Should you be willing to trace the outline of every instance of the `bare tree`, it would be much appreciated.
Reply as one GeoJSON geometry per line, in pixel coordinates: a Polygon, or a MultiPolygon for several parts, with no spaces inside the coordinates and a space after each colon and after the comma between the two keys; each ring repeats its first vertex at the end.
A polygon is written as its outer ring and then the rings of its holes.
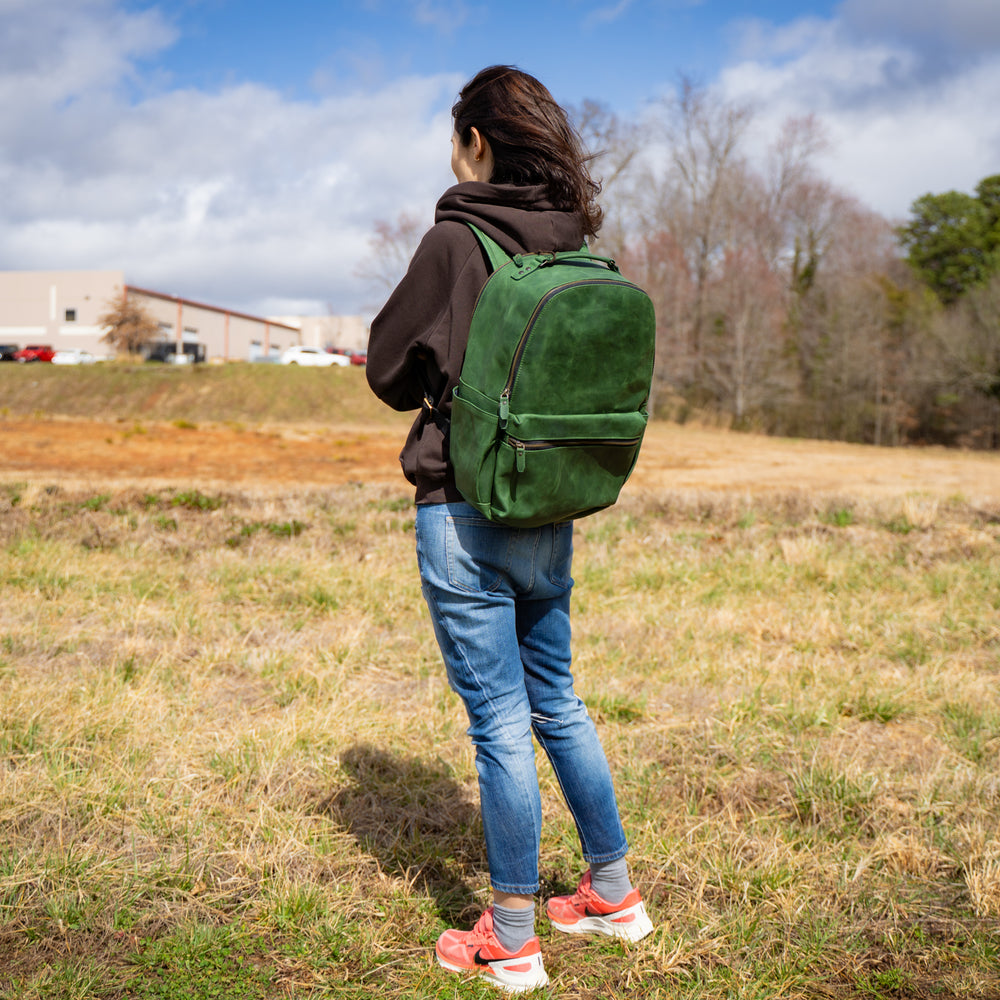
{"type": "Polygon", "coordinates": [[[619,258],[624,273],[647,291],[653,301],[656,319],[656,363],[653,396],[658,409],[675,390],[680,378],[687,348],[686,333],[693,295],[693,289],[684,249],[669,231],[660,228],[631,240],[619,258]]]}
{"type": "Polygon", "coordinates": [[[891,272],[895,262],[891,230],[886,220],[819,181],[802,186],[793,212],[797,253],[792,262],[788,320],[788,351],[797,363],[800,399],[798,432],[815,436],[897,444],[907,418],[908,340],[912,332],[893,318],[891,272]]]}
{"type": "Polygon", "coordinates": [[[415,215],[404,211],[392,222],[377,220],[374,225],[375,231],[369,242],[370,248],[369,254],[358,266],[355,271],[357,277],[376,284],[388,292],[395,288],[403,276],[426,228],[421,219],[415,215]]]}
{"type": "Polygon", "coordinates": [[[746,174],[739,156],[739,147],[752,118],[750,108],[722,100],[682,79],[678,96],[664,106],[663,126],[670,153],[670,168],[666,180],[666,196],[662,204],[670,216],[668,227],[683,246],[688,257],[694,292],[690,322],[690,348],[696,374],[701,359],[707,296],[712,268],[720,259],[733,234],[731,206],[739,200],[739,191],[746,174]]]}
{"type": "Polygon", "coordinates": [[[106,329],[101,339],[114,347],[117,352],[133,355],[141,353],[143,347],[157,338],[161,332],[158,321],[151,316],[137,298],[127,293],[108,301],[105,313],[98,318],[98,325],[106,329]]]}
{"type": "Polygon", "coordinates": [[[585,100],[579,108],[570,109],[576,127],[591,158],[591,174],[602,185],[601,204],[604,214],[604,220],[599,239],[600,253],[618,258],[624,253],[632,223],[633,200],[631,186],[640,147],[639,129],[635,123],[623,119],[605,105],[591,100],[585,100]]]}
{"type": "Polygon", "coordinates": [[[969,291],[955,307],[939,311],[932,326],[932,333],[941,357],[937,397],[942,410],[947,410],[949,429],[957,443],[970,446],[1000,448],[1000,276],[994,276],[986,285],[969,291]]]}
{"type": "Polygon", "coordinates": [[[964,338],[951,340],[948,345],[955,368],[969,388],[983,395],[1000,400],[1000,276],[994,276],[985,286],[969,293],[958,314],[965,331],[964,338]]]}
{"type": "Polygon", "coordinates": [[[705,336],[702,359],[706,379],[717,399],[731,414],[735,426],[746,426],[753,413],[761,411],[766,404],[773,406],[777,399],[790,393],[781,334],[784,311],[780,280],[764,258],[749,245],[727,249],[719,274],[710,291],[708,301],[712,322],[705,336]]]}
{"type": "Polygon", "coordinates": [[[817,269],[827,239],[832,203],[840,196],[818,176],[814,166],[815,157],[826,147],[826,137],[819,122],[811,116],[786,119],[777,138],[770,146],[762,178],[760,213],[754,225],[755,238],[761,251],[774,269],[788,268],[792,292],[796,291],[796,282],[817,269]]]}

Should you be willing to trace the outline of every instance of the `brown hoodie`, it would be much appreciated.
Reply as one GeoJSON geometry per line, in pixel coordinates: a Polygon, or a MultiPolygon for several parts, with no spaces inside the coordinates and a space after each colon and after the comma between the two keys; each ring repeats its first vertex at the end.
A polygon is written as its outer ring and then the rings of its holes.
{"type": "MultiPolygon", "coordinates": [[[[585,239],[580,215],[554,209],[541,186],[516,186],[467,181],[447,189],[437,204],[434,226],[424,235],[405,275],[371,325],[366,378],[377,396],[397,411],[421,408],[425,386],[430,391],[435,407],[445,419],[450,415],[452,392],[457,385],[476,299],[488,275],[487,259],[466,222],[472,222],[510,253],[578,249],[585,239]]],[[[436,423],[424,407],[413,424],[399,458],[407,480],[416,486],[416,503],[441,503],[461,500],[450,464],[445,420],[436,423]]]]}

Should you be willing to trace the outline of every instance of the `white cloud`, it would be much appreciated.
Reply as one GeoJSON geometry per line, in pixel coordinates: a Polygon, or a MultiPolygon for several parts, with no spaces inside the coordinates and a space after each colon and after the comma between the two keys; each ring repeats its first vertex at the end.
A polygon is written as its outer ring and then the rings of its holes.
{"type": "Polygon", "coordinates": [[[617,21],[625,14],[632,5],[632,0],[619,0],[609,6],[603,5],[593,10],[585,17],[584,22],[585,27],[592,28],[617,21]]]}
{"type": "MultiPolygon", "coordinates": [[[[903,39],[876,30],[877,17],[903,9],[902,0],[864,0],[872,4],[873,18],[865,41],[844,21],[802,20],[772,31],[760,24],[745,25],[743,60],[721,72],[717,85],[727,98],[755,105],[760,130],[773,136],[784,117],[816,112],[831,136],[831,147],[823,162],[825,174],[835,183],[890,218],[904,218],[913,200],[929,191],[971,190],[980,179],[996,172],[1000,157],[1000,120],[995,111],[1000,102],[1000,55],[994,53],[928,74],[925,55],[903,39]]],[[[915,5],[913,24],[930,5],[924,0],[906,0],[915,5]]],[[[841,8],[853,17],[854,0],[848,0],[841,8]]],[[[984,30],[996,22],[991,6],[984,30]]],[[[964,0],[964,8],[978,7],[973,0],[964,0]]]]}
{"type": "Polygon", "coordinates": [[[372,301],[373,289],[361,287],[353,272],[356,260],[365,254],[374,218],[394,219],[403,208],[430,214],[437,195],[449,182],[449,107],[460,80],[446,76],[402,79],[362,93],[328,95],[318,101],[293,101],[266,87],[247,83],[210,93],[188,90],[136,94],[136,60],[171,42],[170,30],[153,14],[125,14],[110,0],[39,4],[0,0],[0,8],[20,42],[17,59],[10,60],[10,35],[0,51],[0,268],[122,268],[131,283],[252,311],[305,301],[352,313],[372,301]]]}
{"type": "Polygon", "coordinates": [[[412,15],[416,24],[433,28],[441,34],[449,37],[466,22],[470,15],[469,7],[461,0],[411,0],[413,9],[412,15]]]}
{"type": "Polygon", "coordinates": [[[915,57],[907,49],[882,42],[873,42],[863,45],[846,43],[836,23],[815,19],[806,19],[778,28],[759,22],[745,22],[744,60],[723,71],[719,82],[727,92],[743,92],[753,100],[761,103],[797,93],[816,111],[870,101],[874,94],[884,98],[887,84],[911,70],[915,57]]]}
{"type": "Polygon", "coordinates": [[[843,0],[837,14],[848,30],[863,37],[886,37],[903,39],[920,49],[939,53],[942,47],[961,53],[981,53],[995,50],[1000,42],[1000,5],[993,0],[849,0],[843,0]]]}
{"type": "Polygon", "coordinates": [[[155,9],[132,13],[121,11],[116,0],[2,0],[3,31],[0,35],[0,121],[6,129],[46,106],[73,99],[81,93],[117,87],[129,81],[135,60],[152,55],[172,45],[177,34],[155,9]]]}

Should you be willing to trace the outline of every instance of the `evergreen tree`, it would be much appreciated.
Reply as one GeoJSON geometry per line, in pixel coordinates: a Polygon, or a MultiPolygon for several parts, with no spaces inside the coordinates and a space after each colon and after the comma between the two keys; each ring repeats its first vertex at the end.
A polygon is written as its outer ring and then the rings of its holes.
{"type": "Polygon", "coordinates": [[[900,241],[906,252],[906,259],[922,282],[932,289],[943,303],[952,304],[971,288],[981,286],[1000,270],[1000,174],[980,181],[975,197],[955,190],[936,195],[928,194],[916,200],[911,207],[911,221],[899,230],[900,241]]]}

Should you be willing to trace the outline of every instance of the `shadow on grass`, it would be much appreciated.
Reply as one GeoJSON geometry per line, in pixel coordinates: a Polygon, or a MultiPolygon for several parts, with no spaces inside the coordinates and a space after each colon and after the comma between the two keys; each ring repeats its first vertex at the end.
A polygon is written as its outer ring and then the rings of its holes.
{"type": "Polygon", "coordinates": [[[458,921],[471,907],[482,906],[472,900],[473,889],[486,881],[488,869],[478,807],[470,799],[468,791],[452,777],[451,767],[440,761],[431,762],[362,744],[347,749],[341,756],[341,768],[351,782],[319,803],[317,809],[355,837],[362,849],[377,858],[387,873],[405,877],[435,900],[441,918],[448,922],[458,921]]]}

